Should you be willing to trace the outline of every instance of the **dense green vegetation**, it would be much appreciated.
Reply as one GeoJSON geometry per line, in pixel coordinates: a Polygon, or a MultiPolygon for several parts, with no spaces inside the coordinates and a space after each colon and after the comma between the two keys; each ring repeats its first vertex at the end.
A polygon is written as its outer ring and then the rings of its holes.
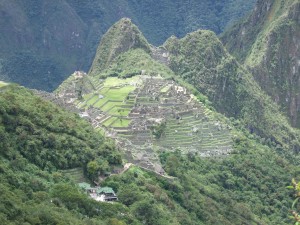
{"type": "MultiPolygon", "coordinates": [[[[300,180],[299,160],[300,142],[299,130],[293,129],[270,98],[262,91],[253,78],[251,73],[241,66],[225,49],[214,33],[209,31],[199,31],[192,33],[181,39],[172,37],[161,47],[170,52],[169,67],[151,59],[151,47],[138,29],[127,19],[123,19],[109,30],[98,49],[91,71],[91,75],[82,79],[82,83],[91,93],[82,93],[83,100],[79,106],[84,109],[92,105],[110,114],[102,124],[126,129],[131,121],[121,118],[129,113],[121,106],[133,104],[131,93],[139,82],[135,75],[146,72],[150,75],[161,75],[166,78],[178,81],[193,92],[197,98],[207,105],[211,104],[219,111],[232,118],[228,119],[216,113],[219,121],[226,121],[233,135],[228,137],[232,143],[233,151],[227,157],[201,158],[200,153],[182,152],[179,149],[156,151],[167,176],[156,173],[133,166],[125,173],[111,176],[104,180],[100,185],[112,187],[117,193],[120,202],[111,204],[97,202],[91,199],[76,186],[71,174],[78,178],[84,174],[86,179],[92,181],[109,172],[115,167],[121,168],[122,159],[121,154],[112,142],[103,137],[77,115],[65,111],[52,104],[41,99],[22,87],[0,83],[0,224],[102,224],[112,225],[137,224],[161,225],[176,224],[194,225],[215,224],[289,224],[300,217],[289,218],[291,206],[297,207],[295,213],[299,210],[299,204],[294,204],[287,187],[293,178],[300,180]]],[[[181,128],[193,120],[193,116],[181,117],[183,125],[173,124],[171,130],[163,123],[151,127],[152,134],[158,141],[176,131],[176,142],[183,142],[187,137],[180,136],[190,131],[181,128]]],[[[91,0],[80,10],[80,1],[68,0],[80,16],[92,22],[89,13],[99,16],[97,9],[100,5],[91,0]]],[[[41,14],[38,10],[42,5],[51,10],[56,9],[44,2],[36,5],[30,0],[26,9],[30,15],[30,21],[34,21],[41,14]]],[[[225,8],[223,1],[212,1],[211,4],[217,7],[216,15],[222,15],[221,11],[225,8]]],[[[117,4],[126,7],[137,6],[136,2],[132,1],[126,5],[124,1],[118,0],[117,4]]],[[[20,55],[20,65],[26,67],[26,56],[20,55]]],[[[165,16],[169,15],[161,5],[157,4],[158,9],[150,13],[165,11],[165,16]]],[[[186,6],[201,7],[202,3],[197,4],[190,0],[186,6]]],[[[40,62],[38,66],[49,68],[35,57],[29,60],[40,62]]],[[[114,5],[109,2],[103,1],[104,6],[114,9],[114,5]]],[[[298,184],[293,182],[293,188],[299,196],[298,184]]],[[[159,91],[165,93],[168,87],[160,86],[159,91]]],[[[66,83],[72,83],[76,76],[71,76],[66,83]]],[[[2,69],[10,70],[6,61],[2,69]]],[[[24,74],[30,78],[30,72],[25,69],[24,74]]],[[[174,7],[179,5],[179,1],[173,1],[174,7]]],[[[140,4],[148,9],[146,1],[140,4]]],[[[58,10],[56,16],[60,15],[64,10],[58,10]]],[[[220,136],[215,136],[216,142],[220,136]]],[[[179,11],[184,9],[178,6],[179,11]]]]}
{"type": "Polygon", "coordinates": [[[242,135],[236,137],[234,154],[226,159],[202,159],[193,154],[183,155],[178,151],[174,153],[161,153],[161,160],[167,173],[177,178],[169,180],[133,167],[126,173],[120,176],[114,176],[106,180],[104,184],[112,186],[117,190],[120,202],[128,206],[132,213],[146,224],[272,224],[287,224],[291,221],[288,217],[291,201],[288,197],[289,190],[285,188],[290,182],[291,177],[299,175],[299,169],[292,166],[289,160],[270,148],[259,143],[261,141],[248,134],[249,138],[242,135]]]}
{"type": "Polygon", "coordinates": [[[136,75],[140,75],[144,70],[146,74],[155,75],[159,74],[164,77],[169,78],[173,76],[174,74],[169,68],[154,60],[145,50],[139,48],[137,49],[132,49],[124,53],[119,55],[105,70],[100,73],[100,77],[115,76],[122,78],[131,77],[136,75]]]}
{"type": "Polygon", "coordinates": [[[194,86],[202,93],[206,95],[218,111],[225,113],[228,117],[234,117],[238,119],[251,131],[278,144],[284,148],[293,150],[298,153],[300,148],[299,131],[291,127],[286,119],[281,113],[278,106],[262,91],[249,72],[240,65],[225,49],[214,33],[200,30],[192,33],[181,39],[173,37],[167,40],[165,46],[171,53],[171,60],[170,67],[175,73],[194,86]]]}
{"type": "Polygon", "coordinates": [[[204,28],[212,30],[220,34],[226,27],[251,10],[255,2],[254,0],[245,2],[240,0],[229,1],[227,0],[218,0],[212,1],[204,0],[200,1],[194,0],[189,1],[185,0],[184,1],[174,0],[134,1],[120,0],[113,2],[106,1],[88,0],[86,4],[83,5],[79,0],[66,0],[75,9],[79,16],[89,23],[97,21],[96,18],[103,18],[103,20],[107,21],[105,25],[110,25],[120,18],[120,16],[126,16],[132,18],[152,44],[160,44],[166,39],[173,34],[179,36],[183,36],[188,32],[196,30],[200,28],[204,28]],[[121,8],[119,13],[123,15],[109,15],[110,10],[117,9],[119,5],[121,8]]]}
{"type": "MultiPolygon", "coordinates": [[[[101,156],[106,155],[106,158],[114,163],[113,156],[118,156],[108,144],[103,145],[104,139],[95,133],[92,129],[85,121],[79,120],[78,116],[67,113],[65,113],[60,109],[51,104],[47,103],[20,87],[8,86],[1,94],[1,139],[2,137],[1,145],[2,153],[9,158],[14,157],[14,151],[18,150],[20,154],[32,163],[41,168],[50,171],[58,169],[66,169],[78,167],[84,167],[89,162],[101,156]]],[[[121,160],[116,160],[118,164],[121,160]]]]}
{"type": "Polygon", "coordinates": [[[217,0],[213,1],[205,0],[186,0],[182,1],[176,0],[137,1],[119,0],[112,1],[106,0],[87,0],[83,2],[79,0],[55,0],[51,1],[45,0],[25,0],[3,0],[0,4],[0,12],[2,16],[0,22],[0,69],[3,59],[6,66],[5,70],[1,72],[1,81],[5,79],[29,87],[51,91],[55,89],[68,75],[78,69],[87,71],[92,63],[97,47],[102,36],[115,22],[124,17],[129,17],[139,26],[152,44],[162,44],[172,33],[181,37],[188,32],[201,28],[208,28],[220,34],[227,26],[250,11],[254,4],[254,0],[247,1],[239,0],[217,0]],[[19,56],[30,53],[29,58],[19,56]],[[26,79],[32,71],[31,79],[26,79]]]}
{"type": "Polygon", "coordinates": [[[46,102],[23,88],[16,86],[10,85],[1,88],[0,99],[0,172],[1,181],[0,194],[1,198],[0,209],[0,220],[2,224],[88,224],[104,224],[115,217],[118,217],[118,213],[125,212],[124,206],[116,205],[108,206],[95,202],[79,191],[59,170],[81,167],[85,170],[88,177],[95,178],[95,174],[103,173],[110,171],[110,167],[121,163],[120,153],[115,149],[114,145],[96,133],[90,125],[74,114],[68,113],[50,103],[46,102]],[[102,218],[97,221],[86,217],[102,218]],[[94,163],[94,171],[90,168],[94,163]],[[99,208],[103,209],[100,214],[99,208]]]}
{"type": "Polygon", "coordinates": [[[297,182],[293,177],[292,181],[292,185],[287,187],[288,189],[292,189],[294,193],[294,200],[292,206],[291,215],[295,222],[295,225],[299,225],[300,221],[299,211],[300,207],[299,205],[300,193],[300,182],[297,182]]]}
{"type": "Polygon", "coordinates": [[[66,112],[49,103],[42,100],[23,88],[16,86],[10,85],[2,88],[0,97],[1,113],[1,160],[0,167],[1,187],[0,220],[5,224],[57,224],[61,223],[72,224],[213,224],[217,223],[228,224],[255,224],[268,223],[285,224],[288,220],[286,214],[291,203],[286,197],[288,192],[285,188],[293,177],[297,178],[298,170],[290,159],[262,144],[269,142],[247,133],[248,137],[240,133],[235,138],[235,151],[233,155],[225,159],[202,159],[193,154],[183,155],[178,151],[174,153],[162,152],[160,158],[166,171],[175,178],[163,178],[151,172],[147,172],[134,167],[124,174],[110,177],[102,185],[112,186],[117,192],[121,203],[114,204],[98,203],[90,199],[75,186],[60,170],[81,167],[86,168],[86,174],[91,178],[95,178],[95,174],[102,173],[109,170],[110,166],[120,164],[120,156],[111,143],[104,140],[84,121],[77,116],[66,112]]]}
{"type": "Polygon", "coordinates": [[[249,68],[257,82],[265,92],[271,96],[273,100],[281,106],[281,108],[288,116],[292,125],[298,127],[300,126],[299,113],[299,92],[300,88],[299,83],[299,65],[297,60],[300,57],[299,44],[296,40],[300,40],[300,35],[299,12],[300,4],[298,0],[279,0],[269,1],[258,1],[255,11],[247,18],[237,24],[222,36],[222,40],[225,46],[238,60],[249,68]]]}
{"type": "Polygon", "coordinates": [[[96,54],[93,64],[90,71],[90,74],[95,75],[99,74],[101,72],[110,65],[115,58],[122,53],[128,51],[129,49],[133,49],[140,48],[146,51],[150,52],[150,46],[142,34],[136,26],[128,19],[122,19],[111,27],[105,35],[104,35],[98,48],[96,54]]]}
{"type": "MultiPolygon", "coordinates": [[[[299,152],[299,131],[290,127],[285,117],[280,113],[279,109],[255,82],[250,73],[239,64],[225,49],[214,33],[207,31],[199,31],[187,35],[184,39],[170,38],[163,46],[171,52],[170,68],[174,71],[163,75],[174,77],[179,76],[198,90],[206,95],[215,107],[226,115],[239,119],[232,118],[232,122],[241,133],[236,134],[234,141],[234,151],[232,155],[224,159],[201,159],[196,155],[191,154],[183,155],[178,151],[174,153],[162,152],[160,157],[166,171],[170,175],[177,178],[170,180],[152,176],[152,174],[133,167],[128,173],[106,179],[105,185],[113,186],[117,191],[121,202],[129,207],[130,212],[146,224],[218,224],[286,224],[292,221],[288,219],[289,209],[292,203],[287,196],[289,192],[285,187],[289,184],[291,178],[299,176],[297,157],[293,154],[299,152]],[[154,210],[147,211],[150,208],[154,210]]],[[[103,76],[117,76],[121,77],[138,67],[138,70],[142,70],[141,58],[145,60],[147,53],[139,49],[135,49],[119,55],[107,69],[103,76]],[[141,52],[143,57],[137,58],[141,52]]],[[[153,65],[152,70],[158,68],[153,65]]]]}
{"type": "Polygon", "coordinates": [[[26,52],[19,52],[15,54],[8,57],[2,61],[2,68],[0,71],[7,76],[9,76],[9,80],[13,81],[20,84],[23,84],[30,88],[37,88],[47,90],[53,90],[60,84],[58,83],[66,77],[61,73],[62,69],[62,63],[57,60],[52,59],[46,56],[36,56],[33,52],[30,51],[26,52]]]}

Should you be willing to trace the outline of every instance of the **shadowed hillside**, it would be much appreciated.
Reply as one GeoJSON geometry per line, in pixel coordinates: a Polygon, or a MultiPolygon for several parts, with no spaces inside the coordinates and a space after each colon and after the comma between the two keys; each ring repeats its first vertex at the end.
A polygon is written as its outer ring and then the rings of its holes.
{"type": "Polygon", "coordinates": [[[300,4],[299,0],[278,0],[274,1],[259,1],[256,5],[255,9],[251,15],[243,21],[237,24],[230,30],[223,35],[222,40],[230,52],[251,71],[255,79],[264,91],[272,97],[272,100],[280,105],[282,109],[288,116],[292,125],[298,127],[300,126],[299,118],[300,108],[300,75],[300,65],[299,61],[300,55],[300,4]]]}
{"type": "Polygon", "coordinates": [[[200,2],[196,0],[174,1],[167,0],[161,1],[136,1],[118,0],[114,1],[102,0],[89,0],[85,1],[71,0],[55,0],[51,1],[45,0],[0,0],[0,7],[0,69],[1,79],[18,83],[27,87],[52,91],[70,74],[78,69],[88,71],[94,57],[95,51],[102,36],[111,25],[121,18],[129,17],[139,25],[151,43],[160,44],[164,42],[166,38],[173,34],[182,36],[191,31],[201,28],[208,28],[220,33],[227,25],[241,17],[253,7],[254,0],[248,1],[245,5],[242,0],[218,0],[213,2],[205,0],[200,2]]]}

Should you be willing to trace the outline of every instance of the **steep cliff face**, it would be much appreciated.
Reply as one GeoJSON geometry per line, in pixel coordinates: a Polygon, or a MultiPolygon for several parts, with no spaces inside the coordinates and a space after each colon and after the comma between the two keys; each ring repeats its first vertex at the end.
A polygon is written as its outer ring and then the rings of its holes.
{"type": "Polygon", "coordinates": [[[2,67],[2,73],[12,81],[31,87],[52,90],[63,80],[66,74],[75,69],[83,63],[81,56],[86,51],[85,42],[87,26],[82,21],[71,7],[64,1],[48,1],[44,0],[36,2],[31,0],[27,1],[13,0],[11,1],[5,0],[0,2],[0,12],[1,16],[0,21],[1,38],[0,39],[0,55],[2,67]]]}
{"type": "Polygon", "coordinates": [[[300,123],[299,117],[300,113],[300,64],[299,60],[300,56],[300,0],[281,1],[258,1],[254,11],[248,19],[237,25],[230,31],[223,36],[222,40],[229,51],[235,55],[243,63],[248,67],[263,90],[269,94],[275,102],[279,104],[289,117],[292,125],[299,127],[300,123]]]}

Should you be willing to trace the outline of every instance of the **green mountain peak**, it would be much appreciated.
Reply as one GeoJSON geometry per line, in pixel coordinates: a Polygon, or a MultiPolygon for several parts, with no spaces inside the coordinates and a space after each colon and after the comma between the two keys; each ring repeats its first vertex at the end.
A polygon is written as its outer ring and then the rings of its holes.
{"type": "Polygon", "coordinates": [[[269,138],[277,143],[290,149],[299,150],[300,148],[299,142],[300,138],[299,131],[291,128],[288,122],[281,112],[277,105],[264,92],[254,79],[251,73],[244,68],[232,55],[230,55],[221,42],[213,32],[200,30],[189,34],[185,37],[181,39],[170,38],[165,44],[165,48],[169,51],[170,57],[170,61],[169,66],[173,72],[195,87],[198,91],[207,96],[217,110],[230,117],[234,117],[243,121],[249,130],[265,138],[269,138]],[[285,130],[297,140],[297,144],[286,141],[286,137],[281,130],[285,130]]]}
{"type": "Polygon", "coordinates": [[[137,26],[132,23],[130,19],[126,18],[123,18],[111,27],[103,37],[97,50],[92,66],[90,70],[90,75],[95,75],[99,73],[108,67],[113,61],[116,57],[123,53],[129,51],[127,50],[139,48],[143,49],[147,52],[150,52],[150,46],[143,35],[137,27],[137,26]]]}

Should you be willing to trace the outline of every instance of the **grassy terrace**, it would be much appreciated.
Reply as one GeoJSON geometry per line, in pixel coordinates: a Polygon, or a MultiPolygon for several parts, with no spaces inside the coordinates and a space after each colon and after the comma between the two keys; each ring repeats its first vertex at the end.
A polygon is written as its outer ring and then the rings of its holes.
{"type": "Polygon", "coordinates": [[[110,117],[103,121],[102,125],[106,127],[127,127],[131,121],[128,119],[122,117],[128,116],[134,103],[134,99],[135,95],[130,94],[136,89],[136,86],[142,84],[142,82],[139,76],[134,77],[125,79],[121,79],[114,77],[110,77],[104,80],[101,80],[93,76],[90,80],[96,88],[92,93],[87,94],[83,96],[83,101],[77,105],[81,108],[87,108],[88,106],[92,106],[99,109],[104,112],[110,117]]]}
{"type": "Polygon", "coordinates": [[[73,182],[78,183],[83,182],[87,182],[86,178],[84,177],[83,168],[73,168],[75,169],[70,169],[61,171],[63,174],[65,176],[72,180],[73,182]]]}
{"type": "MultiPolygon", "coordinates": [[[[189,98],[183,95],[179,98],[177,94],[169,94],[175,92],[171,87],[172,85],[165,80],[160,79],[142,80],[140,76],[136,76],[131,78],[121,79],[114,77],[110,77],[104,80],[92,77],[91,81],[96,88],[93,92],[83,96],[83,100],[80,104],[81,107],[94,106],[102,111],[106,114],[99,120],[103,127],[115,129],[119,137],[129,139],[134,146],[138,146],[139,149],[150,141],[154,146],[158,148],[174,149],[179,148],[185,151],[196,151],[203,152],[230,149],[232,145],[231,135],[229,130],[218,127],[216,121],[213,117],[212,112],[199,102],[195,110],[188,110],[186,106],[186,102],[189,98]],[[177,112],[181,119],[177,121],[171,114],[167,120],[166,127],[160,139],[156,140],[152,134],[150,129],[142,131],[135,131],[129,128],[131,121],[136,119],[128,117],[136,102],[139,106],[159,106],[161,110],[168,110],[176,108],[177,112]],[[149,93],[155,93],[159,95],[159,101],[149,96],[149,93]]],[[[101,126],[97,129],[101,130],[101,126]]]]}

